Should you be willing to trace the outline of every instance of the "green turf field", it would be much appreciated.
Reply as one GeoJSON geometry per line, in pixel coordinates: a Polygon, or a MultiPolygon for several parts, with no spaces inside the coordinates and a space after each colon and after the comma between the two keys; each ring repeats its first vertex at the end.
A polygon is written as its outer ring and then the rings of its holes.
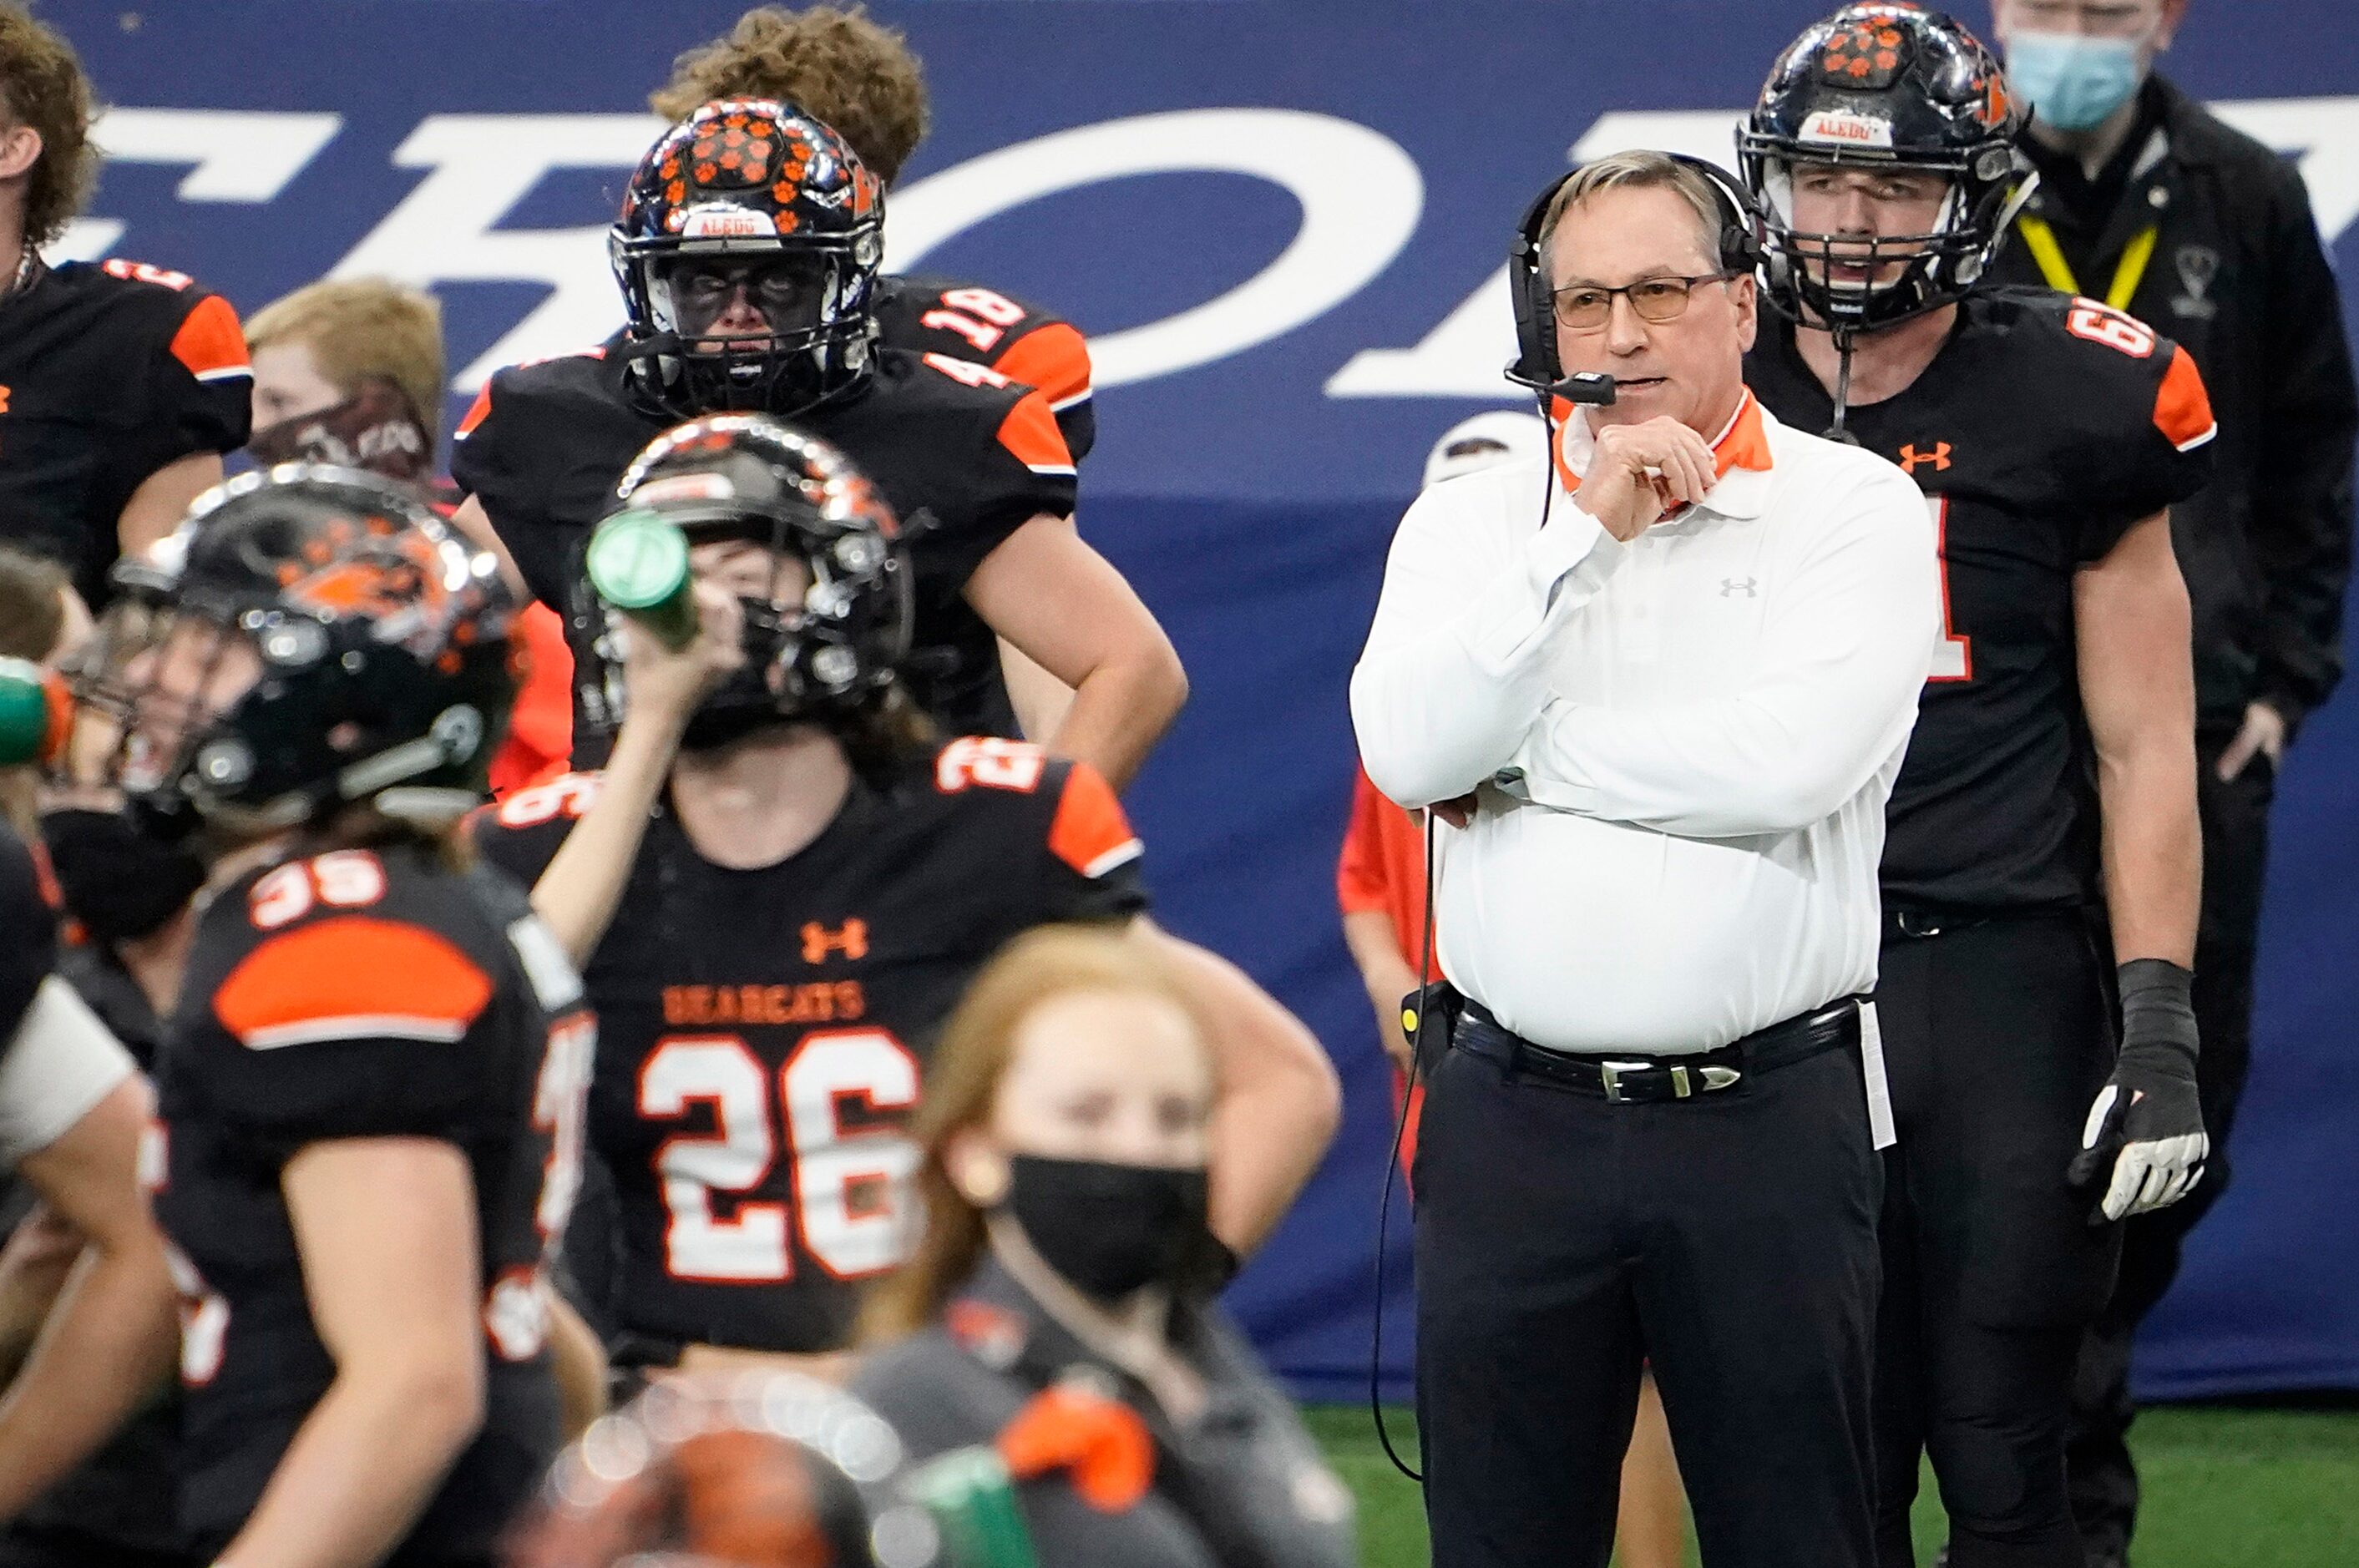
{"type": "MultiPolygon", "coordinates": [[[[2135,1553],[2136,1568],[2359,1568],[2359,1412],[2192,1407],[2158,1409],[2143,1415],[2133,1434],[2148,1499],[2135,1553]]],[[[1310,1410],[1308,1419],[1341,1475],[1359,1497],[1365,1568],[1423,1568],[1427,1562],[1424,1527],[1415,1486],[1395,1474],[1377,1443],[1365,1410],[1332,1407],[1310,1410]]],[[[1917,1514],[1919,1561],[1928,1563],[1943,1532],[1930,1480],[1917,1514]]],[[[1395,1443],[1414,1462],[1414,1427],[1404,1411],[1390,1421],[1395,1443]]]]}

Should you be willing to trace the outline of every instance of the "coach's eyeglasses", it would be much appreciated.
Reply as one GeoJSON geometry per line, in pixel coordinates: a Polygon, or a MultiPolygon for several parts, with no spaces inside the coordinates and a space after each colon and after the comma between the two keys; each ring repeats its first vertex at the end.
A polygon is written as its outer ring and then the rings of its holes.
{"type": "Polygon", "coordinates": [[[1602,330],[1610,320],[1614,297],[1625,296],[1641,321],[1661,325],[1680,318],[1687,310],[1692,289],[1701,284],[1728,280],[1741,274],[1726,269],[1696,276],[1647,278],[1622,288],[1578,285],[1557,290],[1553,296],[1556,321],[1568,330],[1584,332],[1602,330]]]}

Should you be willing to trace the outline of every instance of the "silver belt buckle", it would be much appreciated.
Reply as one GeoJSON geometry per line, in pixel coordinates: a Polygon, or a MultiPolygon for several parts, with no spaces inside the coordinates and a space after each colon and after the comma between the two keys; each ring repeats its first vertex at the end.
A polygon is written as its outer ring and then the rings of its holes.
{"type": "Polygon", "coordinates": [[[1605,1097],[1611,1103],[1625,1103],[1627,1098],[1622,1091],[1622,1073],[1649,1070],[1654,1064],[1647,1062],[1606,1061],[1598,1064],[1605,1097]]]}

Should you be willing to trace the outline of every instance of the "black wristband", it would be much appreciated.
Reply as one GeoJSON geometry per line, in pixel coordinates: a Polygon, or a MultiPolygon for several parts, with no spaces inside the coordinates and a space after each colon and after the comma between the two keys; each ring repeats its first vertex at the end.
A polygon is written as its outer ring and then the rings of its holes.
{"type": "Polygon", "coordinates": [[[2198,1051],[2198,1029],[2191,998],[2192,973],[2167,960],[2147,958],[2129,961],[2118,966],[2117,982],[2122,1007],[2124,1051],[2157,1046],[2181,1051],[2192,1061],[2198,1051]]]}

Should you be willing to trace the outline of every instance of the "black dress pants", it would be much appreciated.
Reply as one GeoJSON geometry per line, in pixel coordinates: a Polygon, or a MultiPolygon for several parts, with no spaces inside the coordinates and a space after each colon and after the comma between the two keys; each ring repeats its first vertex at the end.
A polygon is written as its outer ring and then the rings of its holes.
{"type": "Polygon", "coordinates": [[[1418,1396],[1435,1568],[1603,1568],[1610,1554],[1623,1457],[1630,1435],[1642,1362],[1652,1361],[1708,1568],[1864,1568],[1871,1560],[1870,1367],[1880,1177],[1857,1052],[1837,1049],[1759,1074],[1719,1094],[1659,1104],[1616,1104],[1518,1077],[1493,1062],[1454,1048],[1434,1067],[1417,1161],[1418,1396]]]}
{"type": "Polygon", "coordinates": [[[2199,798],[2205,859],[2193,997],[2199,1029],[2198,1088],[2211,1145],[2203,1180],[2180,1203],[2125,1221],[2120,1279],[2112,1299],[2081,1342],[2074,1385],[2068,1460],[2072,1509],[2090,1563],[2103,1568],[2126,1562],[2138,1497],[2138,1480],[2125,1440],[2135,1413],[2127,1389],[2132,1342],[2142,1317],[2166,1294],[2179,1269],[2184,1239],[2224,1192],[2230,1180],[2229,1137],[2249,1068],[2253,979],[2275,773],[2266,757],[2256,757],[2236,779],[2223,782],[2216,765],[2229,735],[2205,732],[2199,746],[2199,798]]]}
{"type": "Polygon", "coordinates": [[[2066,1184],[2090,1104],[2110,1073],[2114,1050],[2108,990],[2091,921],[2077,912],[1946,921],[1929,916],[1884,942],[1876,1001],[1900,1141],[1887,1155],[1882,1231],[1883,1275],[1875,1394],[1879,1561],[1883,1568],[1910,1568],[1909,1510],[1918,1490],[1919,1457],[1929,1453],[1951,1522],[1951,1568],[2080,1568],[2082,1559],[2066,1494],[2064,1452],[2071,1368],[2080,1336],[2111,1293],[2121,1227],[2088,1224],[2099,1193],[2066,1184]]]}

